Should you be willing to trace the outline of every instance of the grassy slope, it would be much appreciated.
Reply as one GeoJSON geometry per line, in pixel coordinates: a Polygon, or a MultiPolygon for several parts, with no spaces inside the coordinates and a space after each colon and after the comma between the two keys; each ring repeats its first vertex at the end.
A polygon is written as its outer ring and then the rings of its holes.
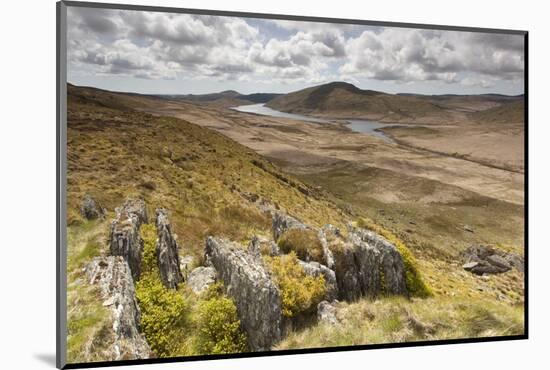
{"type": "MultiPolygon", "coordinates": [[[[104,333],[105,313],[92,291],[87,291],[81,279],[81,267],[94,256],[105,253],[109,224],[114,210],[127,196],[138,196],[145,199],[152,215],[155,207],[164,206],[170,210],[173,229],[178,236],[182,255],[202,256],[205,236],[211,234],[245,242],[255,233],[270,235],[270,220],[241,196],[240,192],[255,193],[302,220],[315,226],[331,223],[341,227],[351,218],[331,201],[319,195],[305,195],[303,190],[316,194],[302,182],[289,177],[257,154],[218,133],[178,119],[153,116],[131,110],[146,104],[154,104],[154,99],[108,93],[91,89],[69,88],[68,156],[69,266],[69,329],[69,357],[73,359],[89,358],[85,347],[86,339],[104,333]],[[80,201],[86,192],[95,197],[110,211],[105,221],[83,221],[78,212],[80,201]]],[[[452,313],[460,302],[467,302],[472,313],[491,303],[514,318],[519,309],[509,303],[510,299],[500,302],[477,290],[480,280],[468,274],[456,275],[461,269],[449,268],[446,263],[424,259],[419,262],[421,271],[434,286],[433,304],[447,304],[451,293],[457,296],[457,301],[447,307],[452,313]]],[[[295,333],[281,346],[300,347],[315,346],[317,342],[310,336],[295,333]]],[[[382,322],[372,321],[373,325],[389,336],[394,330],[382,322]]],[[[394,300],[384,298],[377,303],[389,309],[394,306],[394,300]]],[[[499,285],[499,277],[485,283],[490,290],[499,285]]],[[[356,339],[339,339],[336,331],[332,340],[350,344],[356,339]]],[[[365,300],[350,305],[350,309],[371,303],[365,300]]],[[[498,325],[493,328],[495,334],[509,333],[498,325]]],[[[453,334],[441,332],[434,337],[453,334]]],[[[313,335],[318,328],[309,329],[313,335]]],[[[457,315],[457,320],[462,320],[463,316],[457,315]]]]}
{"type": "Polygon", "coordinates": [[[499,106],[493,108],[478,112],[472,114],[471,117],[476,121],[483,123],[484,122],[495,123],[516,123],[524,121],[524,117],[525,105],[523,100],[503,104],[499,106]]]}

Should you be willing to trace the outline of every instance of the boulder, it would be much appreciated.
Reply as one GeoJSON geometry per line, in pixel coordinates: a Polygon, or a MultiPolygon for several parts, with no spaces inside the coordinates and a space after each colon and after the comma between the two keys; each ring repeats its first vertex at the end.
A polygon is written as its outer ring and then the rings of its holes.
{"type": "Polygon", "coordinates": [[[176,289],[179,283],[183,282],[183,277],[180,270],[180,265],[178,251],[178,246],[172,234],[170,223],[168,217],[168,212],[163,208],[156,209],[156,223],[158,238],[156,248],[156,252],[159,270],[161,279],[166,287],[170,289],[176,289]]]}
{"type": "Polygon", "coordinates": [[[338,320],[336,316],[337,309],[335,305],[330,303],[326,301],[323,301],[318,304],[317,309],[317,318],[318,322],[324,323],[330,325],[338,325],[338,320]]]}
{"type": "Polygon", "coordinates": [[[317,262],[306,262],[299,260],[299,262],[303,269],[306,274],[312,276],[317,277],[322,275],[324,277],[326,290],[325,296],[325,300],[332,301],[336,299],[338,295],[338,289],[335,272],[327,267],[317,262]]]}
{"type": "Polygon", "coordinates": [[[338,288],[338,298],[345,300],[352,301],[364,296],[375,297],[381,294],[408,295],[403,259],[394,245],[376,233],[361,228],[353,228],[349,230],[347,241],[340,233],[333,232],[329,246],[334,257],[334,266],[338,288]]]}
{"type": "Polygon", "coordinates": [[[127,200],[123,206],[116,209],[116,216],[111,225],[110,240],[110,254],[116,256],[121,256],[127,261],[132,273],[133,279],[138,279],[141,271],[141,261],[143,249],[143,241],[140,236],[140,230],[141,224],[147,220],[147,212],[143,200],[127,200]]]}
{"type": "Polygon", "coordinates": [[[132,275],[128,264],[122,256],[96,257],[86,266],[86,274],[89,284],[98,286],[104,307],[108,307],[111,311],[112,333],[104,338],[108,343],[102,343],[106,349],[106,353],[102,353],[102,357],[106,360],[113,361],[131,359],[143,359],[152,357],[151,350],[143,335],[139,332],[140,324],[140,310],[135,297],[135,290],[132,275]]]}
{"type": "Polygon", "coordinates": [[[274,212],[272,216],[272,227],[273,237],[276,243],[280,236],[287,231],[291,229],[309,229],[309,227],[296,219],[282,212],[274,212]]]}
{"type": "Polygon", "coordinates": [[[186,285],[191,288],[194,293],[200,294],[207,290],[208,287],[216,282],[216,271],[214,267],[208,266],[209,267],[200,266],[190,272],[186,285]]]}
{"type": "Polygon", "coordinates": [[[524,260],[521,256],[484,245],[475,245],[466,249],[462,254],[465,263],[464,263],[463,268],[467,271],[471,272],[477,275],[505,273],[515,267],[519,272],[524,272],[524,260]]]}
{"type": "Polygon", "coordinates": [[[379,269],[381,274],[381,288],[385,294],[402,295],[407,295],[405,269],[402,257],[393,244],[381,236],[371,231],[359,228],[350,233],[352,240],[356,235],[369,246],[375,249],[379,254],[379,269]]]}
{"type": "Polygon", "coordinates": [[[86,194],[83,199],[81,205],[81,214],[84,218],[89,220],[96,219],[103,219],[105,215],[105,210],[99,205],[97,201],[88,194],[86,194]]]}
{"type": "Polygon", "coordinates": [[[281,339],[282,317],[280,292],[266,271],[260,259],[256,258],[241,246],[222,238],[207,237],[205,252],[207,263],[212,265],[217,270],[217,278],[224,282],[226,293],[234,300],[242,327],[247,334],[249,348],[253,351],[261,351],[270,350],[273,345],[281,339]]]}

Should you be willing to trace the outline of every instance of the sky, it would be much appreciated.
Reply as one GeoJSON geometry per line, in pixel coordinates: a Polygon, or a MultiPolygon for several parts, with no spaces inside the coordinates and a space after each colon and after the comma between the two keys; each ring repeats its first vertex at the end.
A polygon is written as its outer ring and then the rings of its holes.
{"type": "Polygon", "coordinates": [[[392,93],[447,94],[474,94],[495,93],[515,95],[524,93],[524,41],[521,35],[432,30],[260,19],[73,7],[69,7],[67,12],[68,64],[68,83],[111,90],[155,94],[198,94],[235,90],[241,93],[268,92],[285,93],[333,81],[346,81],[361,88],[392,93]]]}

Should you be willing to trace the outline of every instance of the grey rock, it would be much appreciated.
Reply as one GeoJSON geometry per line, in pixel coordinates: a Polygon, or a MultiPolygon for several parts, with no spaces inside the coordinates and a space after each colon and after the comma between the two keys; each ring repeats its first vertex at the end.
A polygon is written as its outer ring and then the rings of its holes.
{"type": "Polygon", "coordinates": [[[127,261],[132,273],[134,280],[139,278],[141,270],[141,261],[143,249],[143,241],[140,236],[140,228],[142,223],[147,220],[145,204],[142,200],[127,200],[123,206],[116,209],[116,216],[112,223],[110,235],[110,254],[116,256],[122,256],[127,261]]]}
{"type": "Polygon", "coordinates": [[[161,279],[166,287],[170,289],[176,289],[179,283],[183,282],[183,277],[180,270],[180,265],[178,251],[178,246],[172,234],[170,223],[168,217],[168,212],[163,208],[156,209],[156,223],[158,238],[156,248],[156,252],[159,270],[161,279]]]}
{"type": "Polygon", "coordinates": [[[332,239],[330,246],[335,262],[335,271],[338,287],[338,298],[345,300],[352,301],[364,296],[375,297],[381,294],[408,295],[403,261],[401,256],[394,245],[376,233],[363,229],[350,227],[348,239],[344,240],[342,236],[332,239]]]}
{"type": "Polygon", "coordinates": [[[469,262],[465,264],[462,266],[465,270],[469,271],[479,265],[479,262],[475,262],[475,261],[473,262],[469,262]]]}
{"type": "Polygon", "coordinates": [[[124,359],[139,359],[150,358],[152,354],[151,350],[144,337],[140,332],[140,310],[135,297],[135,290],[130,268],[122,256],[95,257],[87,266],[85,272],[89,284],[98,286],[104,307],[108,307],[111,312],[112,328],[112,333],[103,339],[106,343],[102,343],[101,347],[107,348],[100,356],[106,360],[114,361],[124,359]]]}
{"type": "Polygon", "coordinates": [[[463,266],[464,269],[470,272],[478,275],[503,273],[515,268],[520,272],[524,272],[524,260],[521,256],[484,245],[475,245],[466,249],[462,254],[465,263],[463,266]]]}
{"type": "Polygon", "coordinates": [[[337,310],[336,306],[326,301],[323,301],[318,304],[317,309],[317,318],[319,322],[324,323],[331,325],[338,325],[338,320],[336,316],[337,310]]]}
{"type": "Polygon", "coordinates": [[[82,216],[86,219],[90,220],[95,219],[103,219],[105,215],[105,210],[99,205],[97,201],[88,194],[86,194],[83,199],[81,204],[81,208],[80,208],[82,216]]]}
{"type": "Polygon", "coordinates": [[[188,277],[187,286],[191,288],[194,293],[200,294],[207,290],[209,286],[216,282],[216,271],[214,267],[207,267],[201,266],[191,271],[188,277]]]}
{"type": "Polygon", "coordinates": [[[221,238],[208,237],[206,242],[205,253],[207,261],[217,270],[217,278],[223,281],[226,293],[234,300],[242,327],[247,334],[249,347],[253,351],[269,350],[277,342],[282,338],[282,316],[280,292],[259,260],[245,250],[240,245],[221,238]]]}
{"type": "Polygon", "coordinates": [[[293,217],[286,214],[282,212],[274,212],[272,216],[272,227],[273,239],[277,242],[281,235],[287,231],[293,229],[308,229],[309,227],[304,224],[293,217]]]}
{"type": "Polygon", "coordinates": [[[336,299],[338,294],[338,289],[335,272],[327,267],[317,262],[306,262],[299,260],[299,262],[303,269],[306,274],[315,277],[322,276],[324,277],[326,290],[325,296],[325,300],[332,301],[336,299]]]}
{"type": "Polygon", "coordinates": [[[488,256],[486,260],[492,265],[496,266],[503,269],[511,269],[511,267],[507,260],[503,257],[498,255],[499,254],[495,254],[488,256]]]}
{"type": "Polygon", "coordinates": [[[323,256],[325,264],[328,268],[333,269],[334,267],[334,257],[329,247],[329,241],[335,238],[341,238],[341,234],[339,229],[332,225],[328,224],[319,230],[318,237],[321,243],[323,250],[323,256]]]}
{"type": "Polygon", "coordinates": [[[373,232],[362,229],[357,229],[355,234],[360,236],[362,241],[367,243],[371,247],[379,251],[380,255],[380,268],[383,273],[384,292],[389,294],[402,295],[407,295],[405,272],[403,260],[401,256],[394,245],[381,236],[373,232]]]}

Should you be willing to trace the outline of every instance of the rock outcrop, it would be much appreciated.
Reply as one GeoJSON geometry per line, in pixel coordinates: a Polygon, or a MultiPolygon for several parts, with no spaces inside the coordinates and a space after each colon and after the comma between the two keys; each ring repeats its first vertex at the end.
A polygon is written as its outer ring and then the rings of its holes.
{"type": "Polygon", "coordinates": [[[505,252],[488,246],[480,245],[476,245],[470,247],[463,252],[463,256],[465,263],[463,266],[464,269],[478,275],[504,273],[514,268],[523,273],[524,271],[524,258],[516,254],[505,252]]]}
{"type": "Polygon", "coordinates": [[[282,212],[274,212],[272,216],[272,227],[273,239],[277,242],[281,235],[287,231],[293,229],[308,229],[309,227],[293,217],[286,214],[282,212]]]}
{"type": "Polygon", "coordinates": [[[194,293],[200,294],[207,290],[209,286],[216,282],[216,271],[214,267],[210,266],[204,267],[205,266],[200,266],[190,272],[186,285],[191,288],[194,293]]]}
{"type": "Polygon", "coordinates": [[[111,226],[110,239],[110,254],[116,256],[121,256],[127,261],[132,273],[132,277],[135,279],[139,278],[141,270],[141,260],[143,249],[143,241],[140,236],[140,225],[147,222],[147,212],[144,200],[127,200],[122,207],[116,209],[116,216],[111,226]]]}
{"type": "Polygon", "coordinates": [[[303,269],[306,274],[315,277],[322,276],[324,277],[326,290],[325,296],[325,300],[332,301],[336,299],[338,295],[338,287],[335,272],[327,267],[317,262],[305,262],[300,260],[299,262],[303,269]]]}
{"type": "Polygon", "coordinates": [[[226,292],[235,302],[241,325],[247,334],[249,347],[253,351],[270,350],[273,344],[281,339],[282,316],[280,292],[258,259],[238,245],[225,239],[207,237],[205,252],[207,263],[212,265],[217,270],[217,277],[224,282],[226,292]]]}
{"type": "Polygon", "coordinates": [[[338,299],[353,301],[363,296],[374,297],[383,294],[407,295],[404,265],[401,256],[394,246],[382,237],[372,232],[362,229],[351,229],[346,241],[337,228],[322,228],[325,239],[330,240],[329,246],[334,258],[334,268],[338,289],[338,299]]]}
{"type": "Polygon", "coordinates": [[[180,264],[177,244],[172,234],[167,211],[163,208],[156,209],[156,223],[158,238],[156,248],[156,253],[161,280],[166,287],[170,289],[176,289],[179,283],[183,282],[183,277],[180,270],[180,264]]]}
{"type": "Polygon", "coordinates": [[[83,199],[81,205],[81,214],[84,218],[89,220],[96,219],[103,219],[105,215],[105,209],[101,207],[101,205],[93,198],[88,194],[86,194],[83,199]]]}
{"type": "Polygon", "coordinates": [[[92,260],[86,267],[86,275],[89,283],[98,287],[103,301],[103,306],[109,308],[111,312],[113,335],[108,336],[105,340],[109,341],[105,355],[105,360],[139,359],[150,358],[152,354],[149,346],[139,330],[140,322],[140,310],[135,297],[135,290],[130,268],[122,256],[110,256],[108,257],[98,257],[92,260]]]}

